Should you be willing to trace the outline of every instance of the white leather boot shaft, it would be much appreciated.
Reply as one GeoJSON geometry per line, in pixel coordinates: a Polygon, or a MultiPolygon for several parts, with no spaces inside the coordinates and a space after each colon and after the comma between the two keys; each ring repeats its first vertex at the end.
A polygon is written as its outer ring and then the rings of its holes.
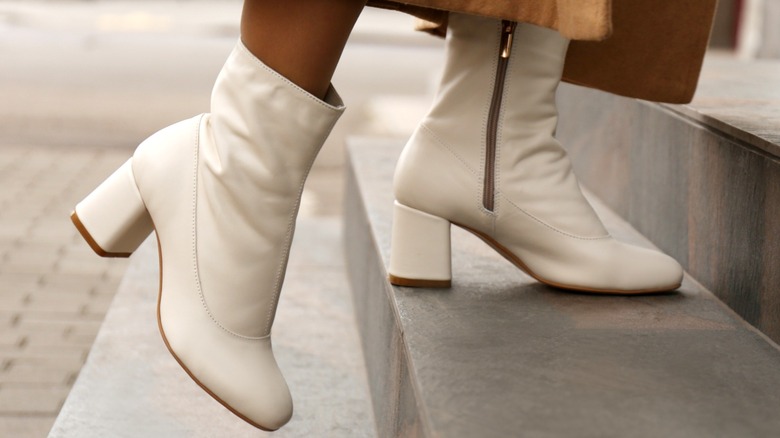
{"type": "MultiPolygon", "coordinates": [[[[395,177],[396,200],[401,205],[448,220],[473,231],[518,266],[544,283],[576,290],[635,293],[675,289],[681,281],[682,270],[678,263],[666,255],[625,244],[612,239],[582,194],[566,153],[554,137],[557,120],[555,94],[562,72],[568,41],[553,30],[520,23],[512,30],[497,20],[450,13],[447,62],[438,95],[431,110],[409,141],[399,161],[395,177]],[[491,161],[490,136],[495,138],[491,161]],[[501,53],[508,48],[508,56],[501,62],[501,53]],[[505,67],[505,76],[496,74],[505,67]]],[[[392,253],[390,276],[405,277],[393,267],[405,265],[396,259],[410,255],[392,253]]],[[[420,260],[418,272],[426,269],[424,260],[420,260]]],[[[418,279],[428,280],[418,273],[418,279]]]]}
{"type": "Polygon", "coordinates": [[[212,112],[174,125],[155,134],[139,146],[131,163],[140,194],[156,227],[160,245],[162,275],[160,311],[160,325],[168,346],[187,371],[204,387],[238,415],[257,426],[275,430],[288,421],[292,413],[292,400],[272,354],[270,332],[285,271],[303,184],[316,155],[344,108],[340,98],[332,88],[323,103],[262,64],[239,42],[217,78],[212,97],[212,112]]]}

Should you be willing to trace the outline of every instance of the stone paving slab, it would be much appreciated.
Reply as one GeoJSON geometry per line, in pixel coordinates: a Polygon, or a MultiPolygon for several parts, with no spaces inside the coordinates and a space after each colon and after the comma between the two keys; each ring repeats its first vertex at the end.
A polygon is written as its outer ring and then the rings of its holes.
{"type": "MultiPolygon", "coordinates": [[[[780,349],[688,276],[678,292],[641,297],[605,296],[567,293],[535,282],[470,234],[453,226],[453,287],[449,289],[419,289],[390,286],[386,279],[393,203],[391,177],[403,143],[356,139],[349,150],[351,163],[346,195],[346,228],[351,233],[346,241],[350,275],[373,395],[380,436],[504,437],[511,436],[546,437],[780,437],[780,349]]],[[[647,247],[651,244],[594,198],[594,205],[613,236],[647,247]]]]}
{"type": "Polygon", "coordinates": [[[98,258],[83,242],[70,222],[69,213],[74,204],[131,154],[127,149],[105,150],[75,147],[67,150],[41,146],[1,145],[0,154],[0,436],[41,437],[49,430],[81,367],[127,264],[127,260],[98,258]]]}
{"type": "MultiPolygon", "coordinates": [[[[165,348],[157,328],[156,313],[158,274],[156,243],[151,238],[132,257],[130,266],[87,361],[51,432],[50,437],[212,437],[216,436],[335,437],[375,437],[364,364],[345,272],[339,217],[299,218],[286,279],[274,328],[274,351],[292,392],[296,411],[289,425],[272,434],[260,431],[240,420],[201,390],[184,372],[165,348]]],[[[317,193],[307,192],[307,198],[317,197],[317,193]]]]}

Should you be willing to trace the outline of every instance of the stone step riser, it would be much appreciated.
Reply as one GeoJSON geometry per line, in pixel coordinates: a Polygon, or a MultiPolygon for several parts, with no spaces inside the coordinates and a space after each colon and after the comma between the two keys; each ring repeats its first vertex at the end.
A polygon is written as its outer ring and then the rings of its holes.
{"type": "Polygon", "coordinates": [[[578,176],[584,184],[644,235],[683,264],[687,271],[746,320],[776,341],[780,341],[780,195],[780,159],[772,154],[773,144],[744,132],[727,132],[691,118],[692,108],[669,106],[623,98],[572,86],[563,86],[559,92],[560,112],[559,137],[569,150],[578,176]]]}
{"type": "MultiPolygon", "coordinates": [[[[392,171],[402,143],[358,140],[349,148],[350,161],[345,217],[348,267],[367,368],[379,436],[454,437],[559,436],[680,436],[691,437],[736,436],[756,437],[780,435],[780,393],[780,350],[723,305],[688,276],[677,293],[643,297],[594,296],[563,293],[535,282],[467,232],[453,228],[453,287],[449,289],[415,289],[390,286],[386,279],[392,215],[392,171]]],[[[593,204],[614,236],[643,246],[650,244],[596,199],[593,204]]]]}
{"type": "Polygon", "coordinates": [[[398,318],[391,300],[393,289],[389,284],[383,284],[387,274],[382,265],[379,248],[371,242],[366,242],[365,236],[371,235],[371,227],[367,220],[367,215],[352,172],[348,172],[345,196],[345,235],[360,237],[346,239],[345,248],[356,316],[369,380],[372,386],[372,401],[378,436],[424,436],[418,412],[414,407],[416,398],[413,392],[405,345],[400,337],[402,331],[398,325],[398,318]]]}

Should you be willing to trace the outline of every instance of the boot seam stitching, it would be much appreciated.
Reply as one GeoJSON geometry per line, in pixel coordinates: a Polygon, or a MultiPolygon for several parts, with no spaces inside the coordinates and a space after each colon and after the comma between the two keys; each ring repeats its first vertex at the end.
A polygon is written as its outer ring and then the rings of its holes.
{"type": "Polygon", "coordinates": [[[513,202],[513,201],[502,195],[501,197],[505,200],[511,205],[524,214],[548,228],[558,233],[567,237],[574,238],[580,240],[601,240],[611,238],[611,236],[607,233],[606,235],[590,237],[584,236],[580,236],[563,231],[549,224],[527,211],[523,209],[513,202]]]}
{"type": "Polygon", "coordinates": [[[467,163],[459,154],[454,151],[437,135],[433,132],[431,128],[427,127],[424,123],[421,123],[421,127],[432,137],[436,144],[452,154],[456,158],[473,176],[478,177],[477,172],[470,167],[467,163]]]}
{"type": "MultiPolygon", "coordinates": [[[[479,184],[481,177],[479,173],[471,168],[466,161],[456,152],[449,147],[430,127],[426,126],[423,121],[419,126],[434,140],[434,144],[438,146],[453,155],[477,181],[476,188],[476,202],[478,211],[490,217],[494,221],[496,217],[495,213],[484,208],[480,199],[481,195],[480,184],[479,184]]],[[[484,150],[479,153],[484,153],[484,150]]]]}
{"type": "MultiPolygon", "coordinates": [[[[277,267],[277,271],[274,286],[274,295],[270,306],[266,315],[266,331],[271,332],[273,316],[277,308],[282,286],[283,277],[285,276],[292,242],[292,236],[299,210],[302,194],[307,178],[320,150],[325,142],[324,138],[320,143],[308,164],[305,172],[299,185],[296,197],[296,204],[289,216],[285,238],[285,249],[281,260],[277,267]]],[[[338,120],[334,120],[330,125],[326,132],[330,132],[338,120]]]]}
{"type": "Polygon", "coordinates": [[[199,265],[197,229],[198,229],[198,191],[199,165],[200,131],[205,115],[201,115],[200,120],[195,125],[194,135],[195,139],[194,170],[193,187],[194,185],[193,196],[192,237],[193,245],[193,262],[196,285],[202,306],[213,323],[230,335],[245,340],[257,341],[269,338],[270,334],[258,337],[247,336],[236,333],[222,325],[216,318],[211,311],[207,303],[201,284],[199,265]]]}

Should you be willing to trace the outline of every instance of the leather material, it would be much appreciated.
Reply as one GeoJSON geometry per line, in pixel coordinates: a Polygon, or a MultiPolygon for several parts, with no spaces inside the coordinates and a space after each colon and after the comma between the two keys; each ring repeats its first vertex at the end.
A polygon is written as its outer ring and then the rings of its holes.
{"type": "Polygon", "coordinates": [[[390,261],[389,272],[400,278],[413,279],[423,278],[428,281],[439,282],[447,285],[451,279],[451,229],[450,222],[435,216],[409,208],[396,202],[394,206],[393,226],[391,247],[394,254],[390,261]]]}
{"type": "Polygon", "coordinates": [[[239,42],[224,66],[214,86],[211,113],[180,122],[156,133],[138,147],[132,162],[138,188],[155,225],[162,253],[160,324],[170,349],[190,373],[221,401],[254,425],[273,430],[283,426],[293,414],[290,392],[272,354],[271,329],[284,274],[304,180],[322,144],[345,107],[333,88],[323,102],[302,90],[260,62],[239,42]]]}
{"type": "Polygon", "coordinates": [[[403,205],[443,218],[481,233],[509,250],[537,277],[548,283],[579,290],[610,291],[646,291],[677,288],[682,278],[682,269],[676,261],[661,253],[632,246],[612,239],[583,195],[565,151],[554,137],[557,120],[555,93],[561,77],[568,41],[555,31],[519,22],[514,33],[498,123],[493,211],[486,210],[482,204],[488,112],[495,82],[502,22],[493,19],[451,14],[447,44],[447,62],[437,97],[431,110],[408,142],[399,161],[394,180],[396,200],[403,205]]]}
{"type": "Polygon", "coordinates": [[[129,256],[151,233],[153,229],[152,224],[136,186],[132,173],[130,159],[99,186],[75,207],[74,214],[86,234],[85,238],[97,253],[103,256],[129,256]],[[110,208],[104,208],[106,204],[110,204],[110,208]]]}

